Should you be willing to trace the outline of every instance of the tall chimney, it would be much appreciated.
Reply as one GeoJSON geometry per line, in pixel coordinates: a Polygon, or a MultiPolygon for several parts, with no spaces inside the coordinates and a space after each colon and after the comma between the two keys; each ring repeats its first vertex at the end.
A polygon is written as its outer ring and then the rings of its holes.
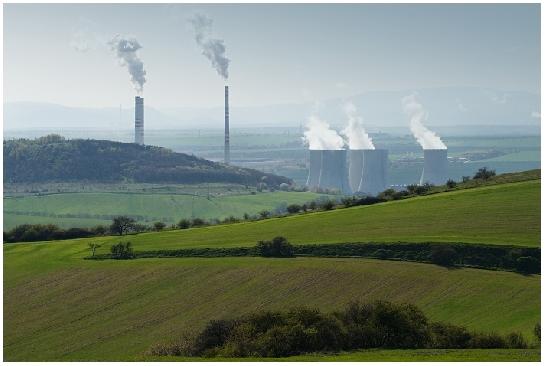
{"type": "Polygon", "coordinates": [[[144,98],[137,96],[135,98],[135,138],[134,142],[137,144],[142,145],[144,144],[144,104],[143,106],[144,98]]]}
{"type": "Polygon", "coordinates": [[[225,87],[225,130],[224,151],[224,160],[225,164],[229,164],[230,162],[230,148],[229,127],[229,90],[227,84],[225,87]]]}

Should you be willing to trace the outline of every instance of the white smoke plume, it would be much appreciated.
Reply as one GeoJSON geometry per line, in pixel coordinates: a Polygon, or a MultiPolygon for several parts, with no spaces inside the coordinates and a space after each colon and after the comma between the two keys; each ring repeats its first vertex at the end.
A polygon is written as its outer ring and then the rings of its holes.
{"type": "Polygon", "coordinates": [[[143,63],[137,55],[137,51],[142,47],[136,39],[132,38],[124,38],[118,35],[109,42],[111,48],[116,54],[122,66],[126,66],[129,72],[133,84],[138,94],[142,94],[144,84],[146,81],[146,72],[143,63]]]}
{"type": "Polygon", "coordinates": [[[310,150],[340,150],[344,148],[344,140],[335,130],[331,129],[329,124],[316,116],[310,116],[306,126],[306,130],[304,133],[303,141],[308,145],[310,150]]]}
{"type": "Polygon", "coordinates": [[[230,61],[225,55],[226,48],[223,40],[211,38],[210,37],[213,21],[205,15],[201,14],[196,14],[188,21],[192,24],[195,34],[195,40],[202,50],[202,54],[211,61],[212,65],[221,77],[222,76],[226,81],[228,78],[228,69],[230,61]]]}
{"type": "Polygon", "coordinates": [[[344,106],[344,111],[348,119],[348,124],[346,128],[342,131],[342,134],[347,137],[349,149],[376,149],[371,138],[370,138],[363,125],[363,121],[362,117],[357,114],[357,110],[355,106],[352,102],[347,102],[344,106]]]}
{"type": "Polygon", "coordinates": [[[412,94],[402,98],[403,109],[410,119],[410,128],[412,133],[424,150],[425,149],[447,149],[447,147],[436,133],[426,128],[423,123],[427,121],[428,116],[428,112],[424,109],[423,105],[418,102],[416,94],[412,94]]]}

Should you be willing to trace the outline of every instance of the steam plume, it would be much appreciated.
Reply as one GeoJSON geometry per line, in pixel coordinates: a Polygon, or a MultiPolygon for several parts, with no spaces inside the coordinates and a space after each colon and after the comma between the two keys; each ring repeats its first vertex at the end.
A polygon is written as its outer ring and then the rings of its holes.
{"type": "Polygon", "coordinates": [[[403,109],[410,119],[410,129],[416,139],[423,149],[447,149],[447,146],[443,143],[438,135],[425,127],[422,123],[427,121],[428,114],[423,105],[419,103],[416,97],[416,94],[412,94],[402,98],[403,109]]]}
{"type": "Polygon", "coordinates": [[[304,133],[303,141],[308,144],[310,150],[341,150],[344,146],[344,142],[342,138],[335,130],[331,129],[329,124],[315,116],[311,116],[306,125],[306,130],[304,133]]]}
{"type": "Polygon", "coordinates": [[[350,149],[375,149],[374,145],[371,139],[365,130],[362,117],[357,114],[357,110],[355,106],[352,102],[347,102],[344,106],[344,111],[348,119],[348,124],[346,128],[341,133],[346,136],[348,140],[348,144],[350,149]]]}
{"type": "Polygon", "coordinates": [[[136,91],[140,94],[143,92],[143,87],[146,80],[145,76],[146,72],[144,69],[143,63],[136,53],[142,47],[136,39],[132,38],[124,38],[118,35],[108,43],[113,51],[114,51],[123,66],[127,66],[131,79],[136,91]]]}
{"type": "Polygon", "coordinates": [[[222,76],[226,81],[228,78],[228,68],[230,60],[225,55],[226,48],[223,40],[210,38],[213,20],[202,14],[197,14],[189,20],[193,27],[195,34],[195,40],[202,50],[202,54],[211,61],[212,65],[221,77],[222,76]]]}

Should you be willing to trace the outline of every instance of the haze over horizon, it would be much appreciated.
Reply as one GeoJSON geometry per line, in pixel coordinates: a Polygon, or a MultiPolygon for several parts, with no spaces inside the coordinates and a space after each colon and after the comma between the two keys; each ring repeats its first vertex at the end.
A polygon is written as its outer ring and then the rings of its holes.
{"type": "MultiPolygon", "coordinates": [[[[307,105],[333,99],[341,99],[372,92],[448,88],[461,90],[460,86],[490,90],[490,111],[495,105],[506,109],[511,101],[498,91],[514,91],[516,95],[534,95],[539,102],[540,82],[540,4],[448,4],[342,4],[275,4],[201,5],[179,4],[4,4],[4,104],[27,101],[85,108],[132,107],[135,93],[126,70],[119,63],[108,44],[117,35],[138,39],[137,57],[143,62],[146,81],[143,94],[147,105],[159,109],[211,109],[222,106],[223,82],[204,57],[187,20],[196,13],[203,13],[213,20],[210,37],[224,41],[226,56],[229,60],[229,80],[232,108],[253,108],[283,104],[307,105]]],[[[476,102],[466,95],[453,95],[452,104],[462,112],[476,102]]],[[[533,113],[539,115],[539,106],[511,107],[526,120],[533,113]]],[[[357,105],[367,121],[368,112],[363,105],[357,105]]],[[[372,115],[370,122],[380,122],[372,115]]]]}

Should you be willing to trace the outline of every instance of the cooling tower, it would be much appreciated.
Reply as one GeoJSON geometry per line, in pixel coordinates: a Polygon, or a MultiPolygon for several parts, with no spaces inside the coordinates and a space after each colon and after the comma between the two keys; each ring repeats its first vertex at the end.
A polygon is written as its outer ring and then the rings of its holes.
{"type": "Polygon", "coordinates": [[[351,193],[348,181],[348,176],[346,160],[346,150],[322,150],[321,166],[318,186],[322,189],[334,189],[338,190],[342,193],[348,194],[351,193]]]}
{"type": "Polygon", "coordinates": [[[309,173],[306,184],[310,188],[317,188],[319,183],[320,171],[321,168],[322,150],[309,150],[309,173]]]}
{"type": "Polygon", "coordinates": [[[142,145],[144,144],[144,106],[143,104],[144,100],[142,97],[136,96],[135,99],[135,143],[142,145]]]}
{"type": "Polygon", "coordinates": [[[225,120],[225,129],[224,152],[224,160],[225,164],[229,164],[230,162],[230,143],[229,128],[230,130],[229,123],[229,92],[227,84],[225,87],[225,116],[224,114],[225,120]]]}
{"type": "Polygon", "coordinates": [[[386,189],[387,185],[388,152],[386,149],[370,149],[368,150],[363,150],[363,166],[360,184],[357,190],[359,192],[374,196],[386,189]]]}
{"type": "Polygon", "coordinates": [[[447,149],[424,149],[424,166],[420,180],[420,184],[429,183],[435,185],[442,185],[446,183],[447,177],[447,149]]]}
{"type": "Polygon", "coordinates": [[[348,171],[350,188],[354,193],[358,190],[361,180],[363,168],[363,156],[364,150],[356,150],[348,150],[349,158],[349,165],[348,171]]]}

